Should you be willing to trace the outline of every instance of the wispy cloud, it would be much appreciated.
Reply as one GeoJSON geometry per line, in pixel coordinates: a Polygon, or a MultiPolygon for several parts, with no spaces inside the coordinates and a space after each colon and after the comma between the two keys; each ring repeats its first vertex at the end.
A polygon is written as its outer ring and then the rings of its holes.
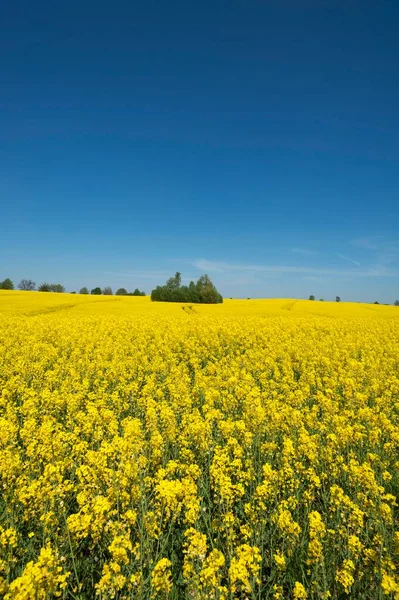
{"type": "Polygon", "coordinates": [[[104,271],[104,274],[123,279],[159,279],[166,279],[171,276],[170,271],[156,270],[133,270],[131,271],[104,271]]]}
{"type": "Polygon", "coordinates": [[[359,262],[351,258],[339,253],[336,253],[336,255],[340,258],[357,266],[360,267],[361,265],[359,262]]]}
{"type": "Polygon", "coordinates": [[[318,255],[320,253],[309,249],[303,248],[291,248],[292,252],[298,254],[308,256],[314,255],[318,255]]]}
{"type": "Polygon", "coordinates": [[[282,265],[268,265],[233,263],[203,259],[198,259],[193,261],[192,265],[197,269],[204,272],[209,272],[223,274],[239,273],[274,274],[299,274],[312,276],[333,277],[395,277],[399,276],[399,271],[387,268],[349,269],[344,270],[340,269],[317,267],[282,265]]]}

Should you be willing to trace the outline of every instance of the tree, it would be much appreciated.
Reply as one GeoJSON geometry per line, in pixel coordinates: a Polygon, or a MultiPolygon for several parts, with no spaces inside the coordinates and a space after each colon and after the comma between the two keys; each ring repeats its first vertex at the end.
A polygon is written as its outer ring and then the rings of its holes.
{"type": "Polygon", "coordinates": [[[89,291],[87,287],[82,287],[79,292],[79,294],[89,294],[89,291]]]}
{"type": "Polygon", "coordinates": [[[121,296],[126,296],[128,293],[126,289],[124,288],[120,288],[116,291],[116,295],[121,296]]]}
{"type": "Polygon", "coordinates": [[[100,287],[95,287],[97,288],[92,289],[90,293],[92,295],[101,295],[102,293],[102,291],[100,287]]]}
{"type": "Polygon", "coordinates": [[[209,276],[206,274],[199,278],[196,285],[200,300],[201,303],[218,303],[223,301],[222,297],[217,291],[209,276]]]}
{"type": "Polygon", "coordinates": [[[155,301],[174,302],[209,303],[222,303],[223,299],[210,279],[208,275],[204,275],[198,279],[197,283],[190,282],[189,286],[181,285],[181,274],[177,272],[174,277],[168,279],[164,286],[157,286],[151,293],[151,300],[155,301]]]}
{"type": "Polygon", "coordinates": [[[50,291],[57,293],[65,293],[65,288],[63,285],[59,284],[50,284],[50,291]]]}
{"type": "Polygon", "coordinates": [[[341,300],[339,296],[336,296],[336,302],[340,302],[341,300]]]}
{"type": "Polygon", "coordinates": [[[323,301],[324,303],[324,299],[322,298],[321,297],[319,301],[323,301]]]}
{"type": "Polygon", "coordinates": [[[7,290],[12,290],[14,289],[14,285],[11,279],[9,278],[7,278],[0,282],[0,289],[7,290]]]}
{"type": "Polygon", "coordinates": [[[399,306],[399,300],[397,300],[394,302],[394,306],[399,306]]]}
{"type": "Polygon", "coordinates": [[[309,298],[310,301],[314,301],[315,300],[315,296],[314,295],[310,295],[309,298]]]}
{"type": "Polygon", "coordinates": [[[133,291],[132,295],[135,296],[139,296],[146,295],[137,288],[133,291]]]}
{"type": "Polygon", "coordinates": [[[112,289],[110,286],[106,286],[103,290],[103,295],[111,295],[113,294],[112,289]]]}
{"type": "Polygon", "coordinates": [[[377,301],[375,301],[374,304],[377,305],[380,303],[377,301]]]}
{"type": "Polygon", "coordinates": [[[50,292],[51,290],[51,285],[45,282],[41,284],[40,284],[38,288],[38,291],[41,292],[50,292]]]}
{"type": "Polygon", "coordinates": [[[36,285],[35,282],[29,279],[22,279],[18,285],[18,288],[22,291],[31,291],[35,290],[36,285]]]}

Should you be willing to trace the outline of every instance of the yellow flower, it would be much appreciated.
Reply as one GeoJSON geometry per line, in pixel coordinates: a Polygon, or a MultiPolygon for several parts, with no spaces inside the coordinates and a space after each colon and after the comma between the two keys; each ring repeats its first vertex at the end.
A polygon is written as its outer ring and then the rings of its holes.
{"type": "Polygon", "coordinates": [[[253,579],[255,583],[259,583],[258,576],[261,560],[261,556],[258,548],[246,544],[239,546],[236,550],[236,556],[231,561],[229,572],[230,583],[232,592],[236,593],[241,587],[245,592],[250,593],[253,589],[249,579],[253,579]]]}
{"type": "Polygon", "coordinates": [[[153,590],[153,597],[160,595],[166,594],[170,592],[172,588],[172,578],[170,570],[172,564],[170,560],[166,558],[162,558],[156,564],[152,571],[151,578],[151,582],[153,590]]]}
{"type": "Polygon", "coordinates": [[[299,582],[295,582],[294,588],[293,591],[293,599],[296,600],[305,600],[308,598],[306,590],[304,586],[299,582]]]}

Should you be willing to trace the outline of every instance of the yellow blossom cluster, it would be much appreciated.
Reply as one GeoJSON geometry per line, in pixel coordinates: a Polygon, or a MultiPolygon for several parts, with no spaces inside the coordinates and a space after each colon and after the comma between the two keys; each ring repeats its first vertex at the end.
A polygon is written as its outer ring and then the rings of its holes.
{"type": "Polygon", "coordinates": [[[231,300],[215,306],[151,303],[148,298],[87,296],[1,291],[0,300],[0,596],[8,600],[97,598],[101,600],[154,599],[230,600],[237,599],[321,600],[350,598],[399,600],[399,308],[393,307],[284,300],[231,300]]]}

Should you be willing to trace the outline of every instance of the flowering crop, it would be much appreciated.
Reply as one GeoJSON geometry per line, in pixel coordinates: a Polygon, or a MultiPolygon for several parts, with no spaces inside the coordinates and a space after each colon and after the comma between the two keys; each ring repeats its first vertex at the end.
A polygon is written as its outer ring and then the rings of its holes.
{"type": "Polygon", "coordinates": [[[399,599],[399,351],[399,309],[393,307],[292,301],[230,301],[214,306],[152,304],[148,298],[100,297],[6,292],[0,294],[0,596],[8,600],[63,598],[230,600],[234,599],[399,599]]]}

